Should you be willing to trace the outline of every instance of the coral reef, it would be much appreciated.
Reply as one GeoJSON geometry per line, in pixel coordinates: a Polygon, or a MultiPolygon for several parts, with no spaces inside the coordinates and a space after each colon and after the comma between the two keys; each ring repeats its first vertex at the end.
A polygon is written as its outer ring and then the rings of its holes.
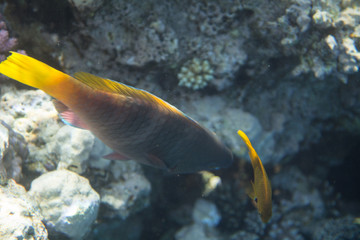
{"type": "Polygon", "coordinates": [[[13,239],[36,240],[48,240],[48,233],[42,221],[42,217],[38,208],[26,191],[23,186],[19,185],[13,180],[9,180],[5,186],[0,186],[0,239],[13,239]]]}
{"type": "MultiPolygon", "coordinates": [[[[15,31],[16,22],[6,25],[0,18],[0,54],[4,55],[16,41],[25,43],[20,46],[39,55],[43,54],[25,41],[36,34],[37,45],[49,44],[48,55],[67,72],[85,71],[142,88],[166,100],[215,133],[235,154],[235,164],[228,169],[216,170],[206,177],[195,175],[172,176],[154,169],[144,168],[133,162],[115,162],[100,158],[110,151],[89,132],[63,125],[57,116],[49,97],[40,91],[25,91],[1,84],[0,117],[12,130],[0,124],[0,153],[11,166],[5,167],[10,177],[19,177],[26,187],[36,176],[58,169],[68,169],[89,179],[92,186],[101,197],[98,221],[89,235],[89,239],[113,239],[121,235],[128,239],[267,239],[359,239],[359,225],[352,222],[359,216],[358,195],[352,186],[359,181],[356,173],[351,173],[351,169],[358,169],[360,125],[359,115],[360,7],[358,0],[300,0],[280,1],[246,0],[239,1],[225,0],[178,1],[152,0],[146,2],[109,0],[105,1],[77,0],[60,1],[72,11],[58,10],[69,14],[61,22],[71,19],[73,24],[66,30],[56,28],[54,22],[37,16],[52,15],[42,0],[33,0],[34,7],[17,0],[7,0],[1,7],[14,9],[12,13],[28,31],[15,31]],[[262,223],[245,192],[246,185],[251,177],[246,149],[236,132],[240,128],[248,135],[268,171],[273,187],[273,217],[266,226],[262,223]],[[13,131],[23,135],[29,150],[28,157],[22,140],[13,131]],[[13,137],[23,148],[19,152],[12,142],[13,137]],[[216,185],[209,185],[210,178],[216,179],[216,185]]],[[[0,170],[2,183],[6,183],[4,166],[0,170]]]]}
{"type": "Polygon", "coordinates": [[[59,233],[63,234],[71,239],[82,239],[89,231],[91,226],[97,217],[100,200],[99,195],[91,187],[88,180],[80,176],[73,172],[66,170],[58,170],[44,174],[32,181],[30,189],[28,193],[39,205],[39,208],[44,219],[45,224],[51,235],[55,235],[59,233]]]}
{"type": "Polygon", "coordinates": [[[272,47],[267,49],[262,49],[264,59],[269,59],[279,54],[290,57],[295,57],[299,63],[294,63],[295,67],[291,71],[293,76],[297,76],[312,73],[315,78],[319,79],[323,79],[332,75],[346,84],[349,74],[357,72],[359,67],[359,55],[356,46],[358,40],[357,33],[359,7],[356,1],[340,1],[334,0],[325,2],[318,0],[305,0],[297,1],[293,1],[283,2],[283,5],[273,5],[265,9],[264,2],[259,1],[259,5],[253,4],[249,1],[244,2],[243,8],[253,10],[258,20],[258,25],[254,30],[263,40],[268,42],[267,46],[272,47]],[[257,11],[260,7],[261,12],[257,11]]]}

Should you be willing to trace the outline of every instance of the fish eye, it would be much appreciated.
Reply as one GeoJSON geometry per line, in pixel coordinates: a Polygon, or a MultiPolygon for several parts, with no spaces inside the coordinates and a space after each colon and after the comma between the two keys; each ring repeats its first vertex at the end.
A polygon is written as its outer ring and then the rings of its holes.
{"type": "Polygon", "coordinates": [[[259,202],[258,201],[258,198],[256,196],[254,199],[255,203],[259,202]]]}

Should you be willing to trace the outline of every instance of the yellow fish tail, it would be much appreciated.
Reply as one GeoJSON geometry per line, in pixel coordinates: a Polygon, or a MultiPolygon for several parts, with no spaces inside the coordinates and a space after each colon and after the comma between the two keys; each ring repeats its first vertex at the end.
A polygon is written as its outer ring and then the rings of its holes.
{"type": "Polygon", "coordinates": [[[243,131],[239,130],[238,129],[238,134],[243,140],[247,146],[249,153],[251,161],[254,161],[252,160],[258,158],[258,156],[249,139],[245,133],[243,131]]]}
{"type": "Polygon", "coordinates": [[[11,52],[12,54],[4,61],[0,63],[0,73],[29,86],[37,88],[42,90],[54,97],[57,97],[56,91],[58,91],[56,86],[62,85],[62,91],[65,89],[64,82],[69,82],[70,76],[55,69],[35,59],[25,55],[15,52],[11,52]]]}

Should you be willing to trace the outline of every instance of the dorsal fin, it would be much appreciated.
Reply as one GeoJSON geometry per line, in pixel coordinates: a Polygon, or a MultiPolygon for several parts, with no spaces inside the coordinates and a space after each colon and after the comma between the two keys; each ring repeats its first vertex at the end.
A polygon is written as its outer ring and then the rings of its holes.
{"type": "Polygon", "coordinates": [[[175,107],[165,101],[146,91],[134,88],[118,82],[113,81],[109,79],[105,79],[86,72],[78,72],[74,74],[75,78],[90,87],[94,89],[102,90],[108,92],[112,93],[116,93],[135,98],[143,100],[160,106],[172,112],[179,114],[184,115],[182,112],[175,107]]]}

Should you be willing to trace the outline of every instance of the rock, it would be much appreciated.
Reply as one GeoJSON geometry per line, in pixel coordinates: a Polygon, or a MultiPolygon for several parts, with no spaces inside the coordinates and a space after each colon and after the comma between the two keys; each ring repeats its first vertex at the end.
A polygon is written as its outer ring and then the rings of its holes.
{"type": "Polygon", "coordinates": [[[194,239],[201,240],[215,240],[219,239],[218,233],[214,227],[220,222],[221,218],[220,214],[216,207],[213,203],[203,199],[198,199],[195,204],[192,215],[193,215],[193,219],[194,223],[190,225],[185,226],[178,231],[175,235],[175,240],[190,240],[194,239]]]}
{"type": "Polygon", "coordinates": [[[229,239],[230,240],[260,240],[260,237],[255,234],[251,233],[250,233],[242,230],[238,232],[231,235],[229,239]]]}
{"type": "Polygon", "coordinates": [[[8,178],[12,178],[19,182],[22,174],[22,162],[27,158],[28,154],[27,144],[26,143],[23,136],[13,131],[9,125],[2,121],[0,121],[0,184],[4,184],[8,178]]]}
{"type": "Polygon", "coordinates": [[[90,0],[69,0],[69,3],[76,7],[78,11],[83,12],[87,12],[87,14],[91,13],[95,11],[103,4],[103,0],[96,0],[98,1],[90,0]]]}
{"type": "Polygon", "coordinates": [[[2,94],[0,101],[0,115],[5,122],[17,132],[24,136],[29,148],[29,156],[24,166],[29,172],[42,173],[55,169],[58,157],[54,153],[55,142],[53,138],[62,125],[58,118],[57,113],[51,101],[51,98],[42,91],[38,90],[34,91],[20,90],[7,86],[2,87],[2,94]]]}
{"type": "Polygon", "coordinates": [[[58,165],[58,169],[69,169],[80,174],[86,171],[87,163],[88,158],[89,160],[90,153],[93,147],[95,138],[93,134],[89,131],[72,127],[72,126],[64,125],[66,126],[61,127],[54,137],[55,144],[54,149],[55,153],[59,158],[60,161],[58,165]]]}
{"type": "MultiPolygon", "coordinates": [[[[151,191],[151,185],[149,181],[140,173],[134,172],[127,173],[121,174],[121,178],[116,181],[114,181],[103,187],[100,191],[101,198],[101,202],[107,206],[112,210],[108,212],[107,216],[112,215],[118,216],[123,219],[127,218],[131,214],[140,210],[148,206],[150,202],[149,196],[151,191]]],[[[119,171],[118,172],[120,177],[119,171]]]]}
{"type": "Polygon", "coordinates": [[[0,186],[0,239],[9,239],[13,240],[17,239],[28,240],[48,240],[48,234],[46,229],[42,222],[42,218],[40,211],[30,199],[27,194],[24,188],[13,180],[9,180],[7,186],[0,186]]]}
{"type": "Polygon", "coordinates": [[[201,224],[194,224],[192,225],[186,226],[179,230],[175,235],[175,239],[178,240],[195,240],[193,239],[200,240],[216,240],[220,239],[217,235],[216,231],[212,228],[208,228],[205,226],[201,224]]]}
{"type": "Polygon", "coordinates": [[[33,181],[29,193],[38,203],[45,222],[50,234],[56,234],[61,233],[74,240],[82,239],[88,232],[90,228],[97,216],[100,201],[100,197],[92,188],[87,180],[73,172],[66,170],[57,170],[42,175],[33,181]]]}
{"type": "Polygon", "coordinates": [[[193,212],[193,219],[195,223],[199,224],[203,224],[212,227],[217,226],[221,219],[221,216],[215,204],[206,200],[202,199],[198,199],[195,204],[193,212]]]}

